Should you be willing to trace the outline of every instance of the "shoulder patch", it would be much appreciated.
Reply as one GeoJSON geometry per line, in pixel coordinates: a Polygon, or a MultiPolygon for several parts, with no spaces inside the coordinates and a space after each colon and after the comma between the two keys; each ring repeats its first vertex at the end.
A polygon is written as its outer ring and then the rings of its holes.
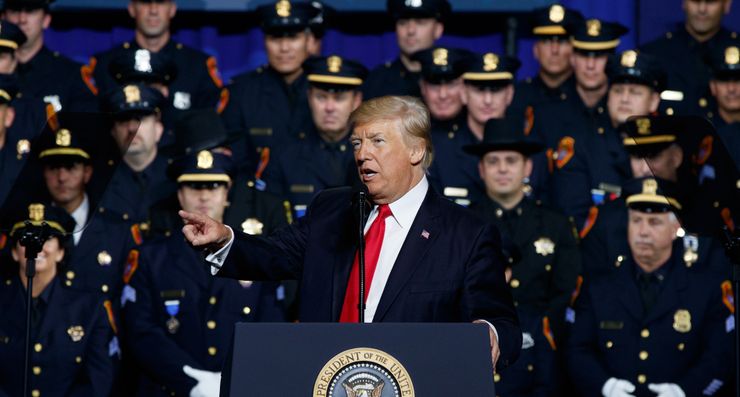
{"type": "Polygon", "coordinates": [[[589,210],[588,216],[587,217],[582,228],[579,233],[580,240],[581,239],[585,238],[593,227],[598,217],[599,209],[597,206],[592,206],[589,210]]]}
{"type": "Polygon", "coordinates": [[[217,107],[216,109],[218,114],[222,114],[224,110],[228,104],[230,99],[230,91],[226,88],[225,87],[221,89],[220,96],[217,107]]]}
{"type": "Polygon", "coordinates": [[[136,245],[141,245],[143,241],[142,235],[141,233],[141,229],[138,223],[131,225],[130,229],[133,240],[134,241],[136,245]]]}
{"type": "Polygon", "coordinates": [[[524,134],[525,136],[529,136],[534,126],[534,116],[535,118],[533,106],[530,105],[526,107],[524,116],[525,116],[524,130],[524,134]]]}
{"type": "Polygon", "coordinates": [[[576,284],[574,289],[571,294],[570,301],[569,305],[572,307],[580,294],[583,282],[583,276],[579,275],[576,280],[576,284]]]}
{"type": "Polygon", "coordinates": [[[54,108],[53,104],[47,104],[45,108],[46,117],[48,125],[51,131],[59,131],[59,123],[56,112],[54,108]]]}
{"type": "Polygon", "coordinates": [[[0,250],[4,249],[8,241],[7,234],[3,233],[0,233],[0,250]]]}
{"type": "Polygon", "coordinates": [[[561,138],[558,144],[558,149],[553,155],[556,161],[556,165],[558,169],[561,169],[570,161],[574,154],[575,139],[570,136],[566,136],[561,138]]]}
{"type": "Polygon", "coordinates": [[[213,81],[215,85],[219,88],[223,88],[223,81],[218,70],[216,58],[211,56],[207,59],[206,64],[208,71],[209,75],[213,81]]]}
{"type": "Polygon", "coordinates": [[[707,160],[711,157],[713,145],[713,137],[710,135],[706,135],[702,140],[699,146],[697,154],[694,157],[694,163],[698,165],[702,165],[706,163],[707,160]]]}
{"type": "Polygon", "coordinates": [[[138,267],[139,251],[135,249],[130,251],[128,256],[124,270],[123,276],[123,280],[124,284],[128,284],[138,267]]]}
{"type": "Polygon", "coordinates": [[[113,303],[109,300],[104,300],[103,305],[105,309],[108,321],[115,335],[116,334],[118,333],[118,329],[116,323],[115,317],[113,313],[112,304],[113,303]]]}
{"type": "Polygon", "coordinates": [[[542,322],[543,330],[543,334],[553,351],[557,350],[556,344],[554,338],[550,325],[549,317],[545,316],[544,315],[542,322]]]}
{"type": "Polygon", "coordinates": [[[735,226],[731,211],[729,208],[725,207],[720,212],[721,217],[725,225],[726,225],[730,232],[734,232],[735,230],[735,226]]]}
{"type": "Polygon", "coordinates": [[[721,284],[722,296],[722,300],[724,304],[733,315],[735,311],[734,302],[734,295],[731,281],[726,280],[721,284]]]}
{"type": "Polygon", "coordinates": [[[87,87],[93,94],[97,96],[99,92],[98,88],[96,87],[93,75],[97,64],[97,60],[95,57],[91,57],[88,64],[81,66],[80,70],[82,79],[87,87]]]}

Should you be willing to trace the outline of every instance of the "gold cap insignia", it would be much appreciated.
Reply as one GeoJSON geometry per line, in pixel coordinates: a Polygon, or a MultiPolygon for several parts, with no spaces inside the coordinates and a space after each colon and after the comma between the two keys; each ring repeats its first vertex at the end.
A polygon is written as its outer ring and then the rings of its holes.
{"type": "Polygon", "coordinates": [[[499,58],[496,54],[492,53],[488,53],[483,56],[483,58],[484,68],[483,66],[484,71],[488,72],[496,70],[498,67],[499,62],[499,58]]]}
{"type": "Polygon", "coordinates": [[[635,122],[637,126],[638,134],[643,135],[645,135],[650,134],[651,130],[651,122],[649,118],[640,118],[635,121],[635,122]]]}
{"type": "Polygon", "coordinates": [[[674,316],[674,320],[673,327],[676,331],[682,333],[688,333],[691,329],[691,315],[689,311],[684,309],[680,309],[675,312],[674,316]]]}
{"type": "Polygon", "coordinates": [[[123,90],[125,96],[125,100],[127,104],[133,103],[141,101],[141,95],[140,90],[137,86],[133,85],[126,85],[123,90]]]}
{"type": "Polygon", "coordinates": [[[35,222],[39,222],[44,220],[44,214],[45,208],[43,204],[35,203],[34,204],[30,204],[28,208],[29,210],[29,218],[30,220],[35,222]]]}
{"type": "Polygon", "coordinates": [[[71,134],[69,130],[67,129],[61,129],[56,133],[56,137],[55,141],[56,145],[64,147],[67,147],[71,145],[71,134]]]}
{"type": "Polygon", "coordinates": [[[205,150],[198,152],[197,159],[197,169],[211,169],[213,166],[213,160],[214,162],[213,156],[210,151],[205,150]]]}
{"type": "Polygon", "coordinates": [[[620,62],[623,67],[633,68],[635,65],[637,60],[638,54],[635,50],[629,50],[622,53],[621,60],[620,62]]]}
{"type": "Polygon", "coordinates": [[[103,250],[103,251],[99,252],[97,256],[97,260],[100,265],[105,266],[110,265],[112,261],[112,257],[111,256],[107,251],[103,250]]]}
{"type": "Polygon", "coordinates": [[[82,326],[77,325],[75,326],[70,326],[67,330],[68,335],[69,335],[73,342],[79,342],[84,336],[84,330],[82,326]]]}
{"type": "Polygon", "coordinates": [[[551,7],[549,11],[549,20],[555,23],[559,23],[563,21],[565,14],[565,9],[560,5],[555,4],[551,7]]]}
{"type": "Polygon", "coordinates": [[[740,61],[740,52],[737,46],[732,46],[725,49],[725,63],[729,65],[737,65],[740,61]]]}
{"type": "Polygon", "coordinates": [[[433,51],[433,62],[435,65],[442,66],[446,66],[448,63],[448,50],[444,48],[438,48],[433,51]]]}
{"type": "Polygon", "coordinates": [[[654,179],[647,179],[643,181],[642,192],[643,194],[650,195],[657,195],[657,191],[658,185],[656,180],[654,179]]]}
{"type": "Polygon", "coordinates": [[[251,235],[262,235],[263,231],[264,224],[255,218],[247,218],[241,225],[244,233],[251,235]]]}
{"type": "Polygon", "coordinates": [[[281,17],[286,18],[290,16],[291,14],[291,5],[289,1],[287,0],[281,0],[277,2],[275,6],[276,10],[276,14],[281,17]]]}
{"type": "Polygon", "coordinates": [[[16,147],[18,156],[19,155],[21,155],[29,153],[31,149],[30,141],[26,139],[22,139],[18,141],[16,147]]]}
{"type": "Polygon", "coordinates": [[[591,19],[586,21],[587,27],[587,34],[592,37],[598,37],[601,33],[601,23],[599,20],[595,19],[591,19]]]}
{"type": "Polygon", "coordinates": [[[342,58],[338,56],[331,56],[327,58],[327,65],[329,72],[334,73],[339,73],[341,69],[342,63],[342,58]]]}
{"type": "Polygon", "coordinates": [[[546,237],[542,237],[534,242],[536,253],[545,256],[549,255],[554,253],[555,243],[550,239],[546,237]]]}

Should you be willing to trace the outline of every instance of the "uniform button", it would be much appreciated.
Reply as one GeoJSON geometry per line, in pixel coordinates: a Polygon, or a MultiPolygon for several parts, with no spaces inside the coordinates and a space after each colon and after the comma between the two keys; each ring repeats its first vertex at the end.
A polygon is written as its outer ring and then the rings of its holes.
{"type": "Polygon", "coordinates": [[[740,180],[739,178],[736,182],[736,188],[740,189],[740,180]]]}
{"type": "Polygon", "coordinates": [[[599,127],[597,130],[598,134],[604,134],[605,131],[603,127],[599,127]]]}
{"type": "Polygon", "coordinates": [[[531,372],[534,370],[534,366],[531,364],[530,363],[527,367],[527,369],[530,373],[531,372]]]}
{"type": "Polygon", "coordinates": [[[501,376],[498,374],[494,374],[494,382],[499,382],[501,380],[501,376]]]}
{"type": "Polygon", "coordinates": [[[674,112],[673,108],[670,108],[670,107],[666,109],[666,114],[669,115],[669,116],[674,114],[674,112]]]}
{"type": "Polygon", "coordinates": [[[550,264],[546,264],[548,265],[545,265],[545,269],[547,272],[551,271],[552,266],[550,264]]]}
{"type": "Polygon", "coordinates": [[[597,111],[600,115],[601,114],[604,112],[604,108],[601,106],[600,105],[597,109],[597,111]]]}
{"type": "Polygon", "coordinates": [[[700,98],[699,101],[699,106],[703,108],[707,106],[708,102],[707,101],[705,98],[700,98]]]}
{"type": "Polygon", "coordinates": [[[65,283],[66,286],[69,287],[73,284],[72,283],[70,280],[66,280],[65,283]]]}
{"type": "Polygon", "coordinates": [[[611,349],[613,346],[613,342],[611,341],[607,341],[606,344],[605,343],[607,349],[611,349]]]}
{"type": "Polygon", "coordinates": [[[5,282],[6,285],[10,285],[12,284],[12,280],[9,279],[8,278],[5,282]]]}
{"type": "Polygon", "coordinates": [[[67,279],[71,279],[70,280],[75,278],[75,273],[72,271],[67,271],[66,274],[67,279]]]}
{"type": "Polygon", "coordinates": [[[76,356],[75,358],[75,362],[79,364],[80,362],[81,364],[82,358],[80,356],[76,356]]]}
{"type": "Polygon", "coordinates": [[[500,209],[496,209],[495,213],[498,218],[502,217],[503,213],[503,210],[499,208],[500,209]]]}
{"type": "Polygon", "coordinates": [[[646,383],[647,379],[645,375],[643,374],[639,374],[637,378],[638,382],[641,384],[642,384],[646,383]]]}
{"type": "Polygon", "coordinates": [[[716,201],[713,203],[713,207],[716,208],[720,207],[719,206],[719,202],[717,201],[716,201]]]}
{"type": "Polygon", "coordinates": [[[108,285],[104,284],[101,286],[101,290],[103,293],[107,293],[109,289],[108,285]]]}
{"type": "Polygon", "coordinates": [[[34,397],[39,397],[41,394],[39,390],[35,389],[33,391],[32,389],[31,396],[34,397]]]}
{"type": "Polygon", "coordinates": [[[518,307],[519,304],[518,301],[514,301],[513,304],[515,307],[518,307]]]}
{"type": "Polygon", "coordinates": [[[648,329],[643,329],[640,334],[642,338],[648,338],[650,335],[650,333],[648,329]]]}
{"type": "Polygon", "coordinates": [[[648,356],[649,356],[648,352],[643,350],[643,351],[640,352],[639,355],[640,360],[644,361],[647,360],[648,356]]]}
{"type": "Polygon", "coordinates": [[[209,304],[214,305],[217,303],[217,298],[215,296],[211,296],[209,299],[209,304]]]}
{"type": "Polygon", "coordinates": [[[511,287],[514,288],[518,288],[520,284],[519,280],[515,279],[512,279],[510,283],[511,287]]]}
{"type": "Polygon", "coordinates": [[[124,219],[122,220],[127,220],[129,219],[129,215],[126,213],[124,213],[122,217],[124,219]]]}
{"type": "Polygon", "coordinates": [[[249,306],[245,306],[243,309],[243,312],[245,315],[249,315],[251,312],[251,308],[249,306]]]}
{"type": "Polygon", "coordinates": [[[208,321],[207,324],[208,329],[214,329],[216,328],[216,324],[215,321],[208,321]]]}
{"type": "Polygon", "coordinates": [[[625,256],[619,255],[616,260],[615,263],[615,267],[620,267],[622,262],[623,262],[625,256]]]}
{"type": "Polygon", "coordinates": [[[679,343],[677,347],[677,348],[679,351],[683,351],[685,348],[685,344],[683,343],[679,343]]]}
{"type": "Polygon", "coordinates": [[[32,370],[34,375],[40,375],[41,371],[41,367],[38,366],[34,366],[32,370]]]}
{"type": "Polygon", "coordinates": [[[208,350],[208,354],[212,356],[215,356],[217,352],[217,348],[215,347],[209,347],[208,350]]]}
{"type": "Polygon", "coordinates": [[[453,139],[455,135],[454,132],[448,132],[448,137],[449,139],[453,139]]]}
{"type": "Polygon", "coordinates": [[[34,351],[37,352],[37,353],[42,351],[43,347],[41,343],[36,343],[34,346],[34,351]]]}
{"type": "Polygon", "coordinates": [[[567,98],[567,94],[563,93],[560,96],[561,100],[566,100],[567,98]]]}

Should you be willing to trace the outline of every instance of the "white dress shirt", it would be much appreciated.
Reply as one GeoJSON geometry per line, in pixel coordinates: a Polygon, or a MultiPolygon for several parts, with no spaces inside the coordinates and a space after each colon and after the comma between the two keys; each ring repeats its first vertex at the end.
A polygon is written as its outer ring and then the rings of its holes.
{"type": "Polygon", "coordinates": [[[78,244],[83,232],[87,222],[89,211],[89,200],[87,195],[85,192],[82,204],[69,215],[74,219],[75,223],[75,228],[73,234],[74,245],[78,244]]]}

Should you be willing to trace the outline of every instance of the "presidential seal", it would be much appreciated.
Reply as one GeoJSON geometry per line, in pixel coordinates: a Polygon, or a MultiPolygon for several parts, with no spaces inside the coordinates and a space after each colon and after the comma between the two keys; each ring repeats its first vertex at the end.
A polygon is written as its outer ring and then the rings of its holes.
{"type": "Polygon", "coordinates": [[[319,373],[313,389],[313,397],[411,397],[415,396],[413,385],[409,374],[400,362],[385,352],[370,348],[356,348],[341,352],[328,361],[319,373]]]}

